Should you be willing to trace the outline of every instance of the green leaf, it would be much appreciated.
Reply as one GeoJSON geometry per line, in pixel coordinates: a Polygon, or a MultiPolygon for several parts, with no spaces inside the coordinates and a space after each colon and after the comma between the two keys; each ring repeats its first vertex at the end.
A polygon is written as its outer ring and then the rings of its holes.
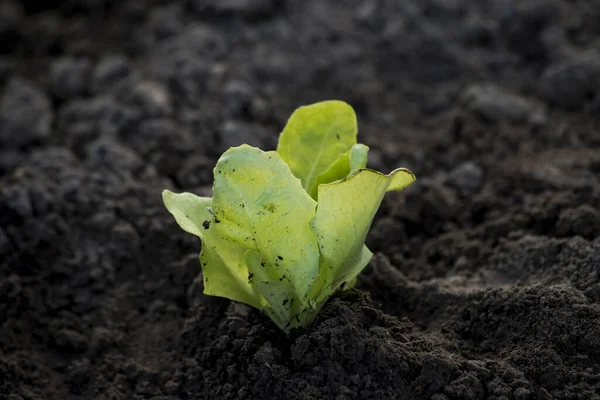
{"type": "Polygon", "coordinates": [[[332,100],[301,107],[292,114],[280,136],[277,151],[281,157],[289,166],[293,174],[301,180],[303,188],[315,199],[317,198],[317,177],[322,173],[344,153],[348,151],[355,144],[358,130],[356,116],[351,106],[342,101],[332,100]]]}
{"type": "Polygon", "coordinates": [[[351,282],[368,263],[372,254],[364,245],[367,233],[384,196],[387,191],[399,191],[411,184],[415,179],[414,175],[406,169],[397,169],[387,175],[368,169],[362,169],[341,180],[319,186],[319,201],[316,215],[311,225],[317,237],[321,254],[328,265],[332,267],[327,281],[332,287],[333,291],[344,282],[351,282]]]}
{"type": "MultiPolygon", "coordinates": [[[[291,172],[287,165],[276,152],[268,152],[246,145],[227,150],[221,157],[214,170],[215,179],[214,184],[213,210],[217,229],[226,238],[256,253],[251,259],[253,263],[250,268],[255,268],[257,257],[260,259],[259,267],[264,269],[259,280],[283,282],[300,301],[304,301],[311,285],[317,276],[319,255],[316,238],[309,224],[315,215],[316,203],[303,189],[300,182],[291,172]]],[[[271,303],[269,296],[261,291],[266,300],[271,303]]],[[[274,297],[281,300],[279,293],[274,297]]]]}
{"type": "Polygon", "coordinates": [[[367,162],[367,157],[369,148],[362,144],[354,144],[350,150],[340,155],[337,160],[330,164],[328,168],[317,177],[317,184],[326,184],[346,177],[352,172],[365,167],[367,162]]]}
{"type": "Polygon", "coordinates": [[[211,198],[200,197],[190,193],[177,194],[165,189],[162,194],[163,201],[166,207],[183,230],[199,237],[202,242],[202,248],[200,256],[204,279],[204,294],[223,297],[259,308],[264,305],[264,301],[257,295],[248,281],[249,274],[244,257],[246,249],[232,242],[226,240],[216,231],[213,216],[210,209],[212,202],[211,198]]]}
{"type": "Polygon", "coordinates": [[[268,305],[263,310],[282,330],[286,331],[302,322],[299,317],[302,315],[302,309],[307,305],[306,301],[300,300],[290,288],[289,282],[286,278],[280,279],[272,279],[270,275],[270,271],[262,265],[263,263],[261,256],[256,252],[252,250],[248,250],[245,257],[248,268],[253,277],[252,281],[252,285],[256,292],[261,294],[265,298],[268,305]]]}

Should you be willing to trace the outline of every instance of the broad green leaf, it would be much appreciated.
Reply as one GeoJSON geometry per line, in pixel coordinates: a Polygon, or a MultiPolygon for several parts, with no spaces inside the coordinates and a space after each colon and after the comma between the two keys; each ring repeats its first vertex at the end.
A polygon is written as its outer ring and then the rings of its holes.
{"type": "Polygon", "coordinates": [[[316,203],[303,189],[300,182],[291,172],[288,166],[276,152],[268,152],[246,145],[227,150],[221,157],[214,170],[213,209],[217,229],[223,236],[244,247],[257,253],[261,260],[261,267],[265,269],[264,277],[274,281],[287,280],[291,289],[299,299],[304,299],[312,283],[317,278],[319,255],[316,238],[310,227],[310,222],[315,216],[316,203]]]}
{"type": "Polygon", "coordinates": [[[204,279],[204,294],[223,297],[250,305],[257,308],[262,308],[261,297],[256,294],[249,282],[249,274],[244,257],[246,249],[230,241],[224,240],[216,230],[213,217],[210,210],[212,198],[200,197],[190,193],[177,194],[165,189],[162,195],[164,204],[183,230],[199,237],[203,243],[200,258],[204,279]]]}
{"type": "Polygon", "coordinates": [[[318,185],[332,182],[346,177],[352,172],[366,167],[368,152],[369,148],[362,144],[354,144],[351,149],[339,156],[337,160],[330,164],[328,168],[317,177],[317,183],[318,185]]]}
{"type": "Polygon", "coordinates": [[[263,308],[263,312],[269,316],[282,330],[287,331],[293,327],[299,326],[301,321],[302,309],[306,307],[306,302],[299,299],[295,294],[287,278],[276,279],[272,279],[267,268],[262,265],[262,258],[256,251],[248,250],[245,255],[246,263],[252,277],[251,284],[257,293],[259,293],[265,298],[267,305],[263,308]]]}
{"type": "Polygon", "coordinates": [[[280,136],[277,151],[281,157],[289,166],[293,174],[301,180],[303,188],[316,200],[317,194],[317,177],[336,161],[340,155],[348,151],[355,144],[358,130],[356,116],[351,106],[342,101],[332,100],[317,103],[299,108],[292,114],[280,136]]]}
{"type": "Polygon", "coordinates": [[[328,278],[328,282],[337,288],[342,282],[350,282],[364,268],[373,254],[364,245],[365,239],[374,217],[386,192],[402,190],[413,182],[415,178],[411,172],[405,169],[397,169],[387,175],[368,169],[362,169],[341,180],[319,186],[319,201],[316,215],[311,225],[318,239],[320,251],[326,263],[332,267],[332,275],[328,278]]]}

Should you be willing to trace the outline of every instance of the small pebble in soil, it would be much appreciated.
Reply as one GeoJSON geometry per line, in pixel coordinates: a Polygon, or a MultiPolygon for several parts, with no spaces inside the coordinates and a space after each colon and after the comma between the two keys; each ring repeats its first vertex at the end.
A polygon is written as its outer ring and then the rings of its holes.
{"type": "Polygon", "coordinates": [[[94,69],[92,79],[92,85],[95,93],[104,92],[129,75],[129,66],[126,58],[122,56],[112,55],[101,59],[94,69]]]}
{"type": "Polygon", "coordinates": [[[30,144],[35,141],[45,140],[50,134],[52,123],[54,117],[51,104],[46,95],[37,87],[33,84],[21,78],[13,78],[8,83],[0,100],[0,144],[5,143],[10,143],[14,147],[30,144]]]}
{"type": "Polygon", "coordinates": [[[571,58],[564,60],[562,59],[548,66],[543,72],[540,82],[540,91],[544,99],[559,107],[567,109],[573,109],[581,106],[595,97],[600,84],[600,51],[593,49],[571,56],[571,58]]]}
{"type": "Polygon", "coordinates": [[[529,122],[535,119],[539,125],[540,120],[545,120],[545,111],[544,106],[536,101],[528,99],[515,93],[509,92],[490,83],[483,84],[475,84],[466,88],[462,96],[465,106],[471,111],[476,113],[489,120],[507,120],[514,123],[520,123],[529,122]]]}
{"type": "Polygon", "coordinates": [[[56,60],[52,65],[50,71],[50,85],[52,94],[59,99],[64,100],[83,95],[89,88],[88,86],[92,67],[91,63],[88,59],[82,58],[64,57],[56,60]]]}
{"type": "Polygon", "coordinates": [[[109,168],[114,171],[127,171],[132,172],[140,170],[144,166],[144,162],[136,153],[113,140],[105,137],[101,137],[90,144],[87,151],[87,156],[90,163],[95,166],[104,166],[109,168]]]}
{"type": "Polygon", "coordinates": [[[467,161],[452,170],[447,178],[447,183],[451,186],[459,190],[461,193],[466,195],[475,193],[479,191],[483,184],[484,173],[482,168],[477,164],[471,161],[467,161]]]}
{"type": "Polygon", "coordinates": [[[584,205],[577,208],[563,211],[560,216],[556,226],[557,234],[563,236],[578,235],[588,239],[593,239],[600,236],[600,214],[592,207],[588,205],[584,205]]]}
{"type": "Polygon", "coordinates": [[[240,119],[246,117],[251,107],[252,99],[252,88],[248,83],[238,80],[230,80],[224,87],[223,92],[225,108],[229,116],[240,119]]]}
{"type": "Polygon", "coordinates": [[[30,198],[25,188],[21,186],[7,186],[0,188],[0,223],[2,226],[6,226],[10,224],[19,224],[33,215],[33,210],[30,198]]]}
{"type": "Polygon", "coordinates": [[[138,113],[145,118],[161,118],[170,116],[173,110],[172,105],[172,100],[169,92],[165,86],[158,82],[146,80],[125,85],[123,90],[122,101],[127,104],[138,113]]]}

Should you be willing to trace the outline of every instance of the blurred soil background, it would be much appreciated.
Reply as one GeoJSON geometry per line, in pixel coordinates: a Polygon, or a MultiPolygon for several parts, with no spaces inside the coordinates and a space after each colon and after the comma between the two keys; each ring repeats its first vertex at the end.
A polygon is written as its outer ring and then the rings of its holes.
{"type": "Polygon", "coordinates": [[[0,400],[354,399],[503,400],[563,399],[600,400],[600,0],[304,0],[154,0],[134,1],[96,0],[32,1],[0,0],[0,400]],[[371,146],[370,166],[385,171],[401,166],[411,168],[419,180],[406,191],[387,196],[367,241],[377,254],[353,290],[333,298],[313,325],[286,338],[265,316],[246,306],[202,295],[197,239],[182,232],[160,202],[161,189],[210,194],[213,166],[224,149],[244,143],[272,150],[289,115],[297,106],[331,98],[347,100],[358,112],[361,141],[371,146]]]}

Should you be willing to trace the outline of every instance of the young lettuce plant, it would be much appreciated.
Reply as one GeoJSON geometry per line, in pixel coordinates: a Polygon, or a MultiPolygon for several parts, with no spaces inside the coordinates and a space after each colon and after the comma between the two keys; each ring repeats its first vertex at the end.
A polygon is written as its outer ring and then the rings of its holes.
{"type": "Polygon", "coordinates": [[[357,143],[357,121],[353,108],[341,101],[326,101],[298,108],[292,115],[280,136],[277,151],[264,151],[247,145],[231,148],[221,156],[214,169],[213,198],[200,197],[190,193],[177,194],[167,190],[163,192],[164,204],[182,229],[199,237],[202,242],[200,257],[204,280],[204,293],[245,303],[263,311],[285,332],[311,323],[328,298],[340,289],[351,287],[373,255],[365,245],[367,232],[386,192],[402,190],[416,179],[408,169],[396,169],[387,175],[366,168],[368,147],[357,143]]]}

